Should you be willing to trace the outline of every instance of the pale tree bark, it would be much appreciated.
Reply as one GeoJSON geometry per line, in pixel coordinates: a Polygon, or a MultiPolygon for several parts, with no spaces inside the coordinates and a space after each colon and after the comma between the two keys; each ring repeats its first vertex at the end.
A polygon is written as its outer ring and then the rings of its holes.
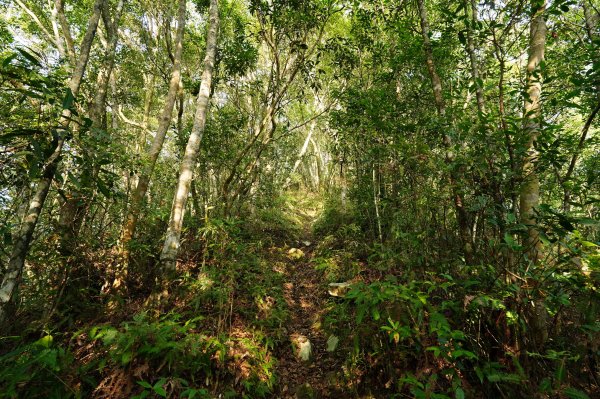
{"type": "Polygon", "coordinates": [[[532,14],[530,25],[529,50],[527,68],[527,95],[524,102],[524,116],[525,154],[522,167],[522,175],[523,181],[520,192],[520,222],[528,227],[526,243],[529,260],[535,263],[539,261],[542,246],[536,226],[535,209],[539,205],[540,189],[539,178],[535,168],[538,155],[535,144],[541,130],[541,110],[542,80],[540,64],[544,59],[546,36],[546,25],[544,16],[545,8],[545,0],[531,0],[532,14]]]}
{"type": "Polygon", "coordinates": [[[600,14],[592,12],[589,5],[587,0],[582,0],[582,7],[584,12],[585,26],[589,41],[593,43],[594,38],[595,34],[594,35],[595,28],[600,18],[600,14]]]}
{"type": "Polygon", "coordinates": [[[323,171],[322,167],[323,163],[322,154],[315,140],[311,138],[310,142],[312,146],[315,155],[314,166],[314,177],[313,181],[314,181],[315,190],[320,191],[323,171]]]}
{"type": "MultiPolygon", "coordinates": [[[[437,72],[433,56],[433,51],[430,39],[430,31],[427,13],[424,4],[424,0],[417,0],[418,5],[423,42],[427,68],[430,76],[436,106],[439,116],[444,120],[446,116],[446,108],[443,96],[442,85],[441,80],[437,72]]],[[[467,264],[472,264],[474,260],[473,247],[467,211],[465,208],[462,194],[459,189],[457,183],[460,174],[457,168],[452,167],[449,175],[449,179],[456,215],[460,238],[462,243],[464,257],[467,264]]],[[[443,143],[446,148],[446,161],[449,165],[454,162],[455,155],[452,151],[452,138],[444,132],[443,137],[443,143]]]]}
{"type": "Polygon", "coordinates": [[[58,25],[58,11],[56,7],[52,7],[52,3],[48,2],[52,9],[50,18],[53,32],[57,48],[61,58],[67,58],[67,54],[60,35],[58,25]]]}
{"type": "MultiPolygon", "coordinates": [[[[58,225],[60,233],[60,240],[59,249],[63,255],[70,256],[75,248],[77,237],[90,202],[89,194],[94,179],[98,173],[98,167],[89,157],[84,156],[83,170],[80,174],[81,189],[73,189],[67,196],[66,200],[61,209],[58,225]]],[[[106,45],[104,58],[96,80],[96,91],[90,111],[90,118],[92,122],[92,128],[97,129],[105,128],[102,123],[106,108],[106,101],[110,79],[115,63],[115,52],[118,41],[118,27],[123,7],[123,0],[119,0],[115,12],[114,21],[110,19],[108,4],[104,4],[102,13],[105,27],[109,39],[106,45]]]]}
{"type": "MultiPolygon", "coordinates": [[[[59,130],[54,141],[55,149],[47,160],[42,172],[41,177],[35,189],[25,218],[18,233],[15,235],[13,248],[7,269],[2,279],[2,283],[0,287],[0,323],[4,322],[8,308],[13,300],[15,292],[19,284],[34,231],[38,221],[60,161],[61,154],[65,141],[65,136],[71,120],[71,113],[70,109],[64,109],[59,122],[59,130]]],[[[94,4],[92,14],[89,19],[85,35],[80,48],[80,54],[68,84],[71,93],[76,99],[86,69],[93,40],[95,36],[103,5],[105,0],[96,0],[94,4]]]]}
{"type": "Polygon", "coordinates": [[[289,187],[291,182],[292,176],[300,165],[306,153],[314,132],[316,127],[316,119],[311,124],[307,135],[302,147],[297,156],[289,175],[286,180],[284,184],[284,188],[289,187]]]}
{"type": "Polygon", "coordinates": [[[191,132],[181,165],[178,182],[172,206],[168,229],[162,252],[160,257],[163,270],[167,272],[174,271],[179,250],[181,233],[186,205],[189,193],[195,165],[206,122],[211,92],[212,79],[216,56],[219,25],[219,19],[218,0],[211,0],[209,11],[209,26],[206,44],[206,53],[204,61],[204,68],[201,80],[200,90],[197,98],[195,115],[191,132]]]}
{"type": "Polygon", "coordinates": [[[373,200],[375,211],[376,221],[378,232],[378,236],[379,240],[383,245],[383,236],[381,219],[380,210],[379,206],[381,193],[380,192],[380,185],[378,181],[379,176],[375,163],[372,166],[372,176],[373,196],[373,200]]]}
{"type": "MultiPolygon", "coordinates": [[[[542,76],[539,64],[544,60],[546,36],[546,25],[544,15],[546,5],[544,0],[531,0],[531,13],[529,44],[526,83],[527,95],[524,102],[524,124],[523,133],[525,137],[525,153],[522,166],[522,183],[520,193],[520,220],[528,229],[525,241],[526,253],[530,262],[537,265],[541,259],[542,245],[536,225],[536,216],[535,211],[539,204],[540,190],[540,182],[535,166],[538,156],[535,144],[542,128],[541,98],[542,94],[542,76]]],[[[543,299],[537,298],[530,303],[528,310],[529,347],[534,350],[541,350],[548,337],[547,321],[548,315],[543,299]]]]}
{"type": "Polygon", "coordinates": [[[151,177],[164,142],[166,134],[171,123],[173,110],[179,88],[179,84],[181,77],[181,62],[183,47],[183,41],[186,10],[186,0],[179,0],[177,30],[176,34],[174,59],[168,91],[160,118],[158,128],[151,145],[144,157],[144,168],[139,178],[137,185],[132,194],[131,202],[126,215],[121,235],[121,241],[120,243],[123,263],[121,272],[115,279],[115,286],[120,286],[127,272],[126,267],[129,256],[129,250],[128,246],[134,235],[142,203],[147,191],[151,177]]]}
{"type": "Polygon", "coordinates": [[[63,0],[55,0],[55,8],[57,17],[65,40],[68,57],[72,64],[74,65],[76,61],[75,48],[73,40],[68,23],[66,17],[64,13],[64,4],[63,0]]]}

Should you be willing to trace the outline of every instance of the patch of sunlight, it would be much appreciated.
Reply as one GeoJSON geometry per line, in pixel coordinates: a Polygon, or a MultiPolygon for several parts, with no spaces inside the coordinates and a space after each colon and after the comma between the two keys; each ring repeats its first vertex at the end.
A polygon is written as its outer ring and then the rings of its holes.
{"type": "Polygon", "coordinates": [[[197,290],[202,291],[206,291],[211,288],[214,284],[214,280],[206,273],[205,272],[201,272],[196,279],[196,281],[194,285],[197,290]]]}
{"type": "Polygon", "coordinates": [[[300,302],[300,306],[305,309],[309,309],[313,307],[313,304],[311,302],[304,299],[301,299],[300,302]]]}
{"type": "Polygon", "coordinates": [[[275,300],[273,297],[269,296],[264,297],[260,296],[256,296],[255,299],[255,303],[261,313],[263,313],[266,315],[270,314],[274,304],[275,304],[275,300]]]}
{"type": "Polygon", "coordinates": [[[296,302],[293,295],[294,283],[290,282],[287,282],[283,284],[284,290],[284,297],[287,304],[290,307],[295,306],[296,302]]]}
{"type": "Polygon", "coordinates": [[[293,260],[297,260],[303,258],[305,255],[304,251],[301,250],[297,248],[291,248],[288,252],[288,257],[293,260]]]}
{"type": "Polygon", "coordinates": [[[281,274],[285,274],[286,270],[286,264],[283,262],[275,262],[275,263],[272,268],[274,272],[281,274]]]}

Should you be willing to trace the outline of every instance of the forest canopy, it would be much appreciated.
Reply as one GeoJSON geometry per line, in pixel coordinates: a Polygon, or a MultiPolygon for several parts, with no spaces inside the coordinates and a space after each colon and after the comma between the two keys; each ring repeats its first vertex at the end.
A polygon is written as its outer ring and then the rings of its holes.
{"type": "Polygon", "coordinates": [[[222,398],[557,398],[586,399],[600,396],[600,3],[596,0],[13,0],[0,0],[0,398],[222,398]]]}

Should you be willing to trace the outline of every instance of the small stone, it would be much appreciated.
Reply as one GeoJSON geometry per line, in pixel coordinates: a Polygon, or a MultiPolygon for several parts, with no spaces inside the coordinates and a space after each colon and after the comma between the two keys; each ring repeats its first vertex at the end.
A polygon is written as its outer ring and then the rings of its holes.
{"type": "Polygon", "coordinates": [[[339,338],[338,337],[334,335],[330,335],[327,341],[327,350],[328,352],[332,352],[336,349],[339,342],[339,338]]]}
{"type": "Polygon", "coordinates": [[[292,342],[295,356],[301,360],[306,362],[311,360],[312,354],[312,345],[310,341],[306,336],[300,334],[292,336],[292,342]]]}

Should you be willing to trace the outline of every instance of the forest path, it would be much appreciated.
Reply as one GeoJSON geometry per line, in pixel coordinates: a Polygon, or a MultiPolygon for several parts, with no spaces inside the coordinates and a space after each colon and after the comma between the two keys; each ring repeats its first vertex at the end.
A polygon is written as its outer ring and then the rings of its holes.
{"type": "Polygon", "coordinates": [[[281,251],[281,257],[285,257],[285,271],[284,296],[289,310],[289,320],[286,326],[290,344],[276,349],[275,354],[278,359],[276,372],[278,376],[278,387],[275,397],[304,399],[317,398],[344,397],[338,385],[338,376],[342,369],[342,361],[335,356],[335,352],[327,352],[328,335],[322,329],[322,317],[326,309],[329,297],[326,280],[323,272],[316,269],[312,261],[317,244],[312,233],[312,225],[318,216],[319,210],[315,208],[300,206],[299,215],[303,223],[301,239],[295,246],[281,251]],[[298,354],[298,341],[306,345],[306,338],[310,342],[311,352],[309,360],[302,360],[298,354]]]}

